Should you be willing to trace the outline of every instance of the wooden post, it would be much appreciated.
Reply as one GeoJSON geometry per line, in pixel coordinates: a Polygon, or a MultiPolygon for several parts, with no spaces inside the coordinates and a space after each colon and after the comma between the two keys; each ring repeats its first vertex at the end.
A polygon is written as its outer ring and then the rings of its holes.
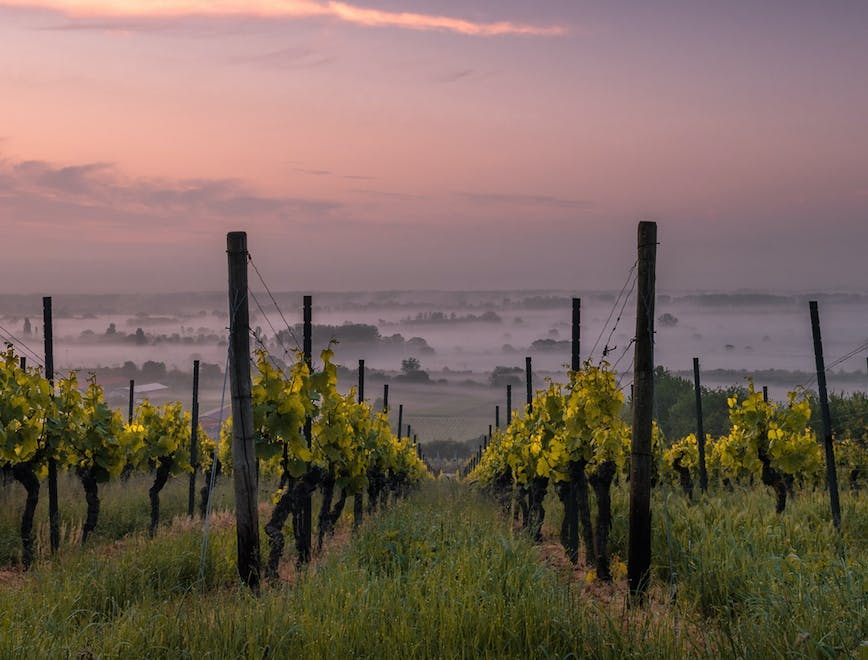
{"type": "Polygon", "coordinates": [[[693,362],[695,397],[696,420],[697,426],[697,441],[699,466],[699,480],[701,492],[707,492],[708,481],[706,464],[705,449],[705,437],[703,421],[700,377],[699,358],[694,356],[693,362]]]}
{"type": "Polygon", "coordinates": [[[135,380],[130,378],[129,385],[129,390],[128,413],[128,423],[132,424],[134,412],[134,402],[135,380]]]}
{"type": "Polygon", "coordinates": [[[397,436],[400,441],[402,428],[403,420],[403,404],[399,404],[398,424],[397,427],[397,436]]]}
{"type": "Polygon", "coordinates": [[[572,298],[572,333],[571,370],[576,373],[580,368],[580,329],[581,307],[581,298],[572,298]]]}
{"type": "Polygon", "coordinates": [[[767,403],[769,399],[768,392],[768,386],[764,386],[762,387],[763,401],[767,403]]]}
{"type": "Polygon", "coordinates": [[[412,435],[411,426],[408,422],[407,427],[407,435],[408,439],[413,436],[412,435]]]}
{"type": "Polygon", "coordinates": [[[495,428],[499,430],[500,428],[500,406],[496,404],[495,409],[495,428]]]}
{"type": "MultiPolygon", "coordinates": [[[[59,548],[60,537],[59,524],[59,513],[56,457],[52,454],[48,459],[49,526],[50,546],[51,555],[55,555],[59,548]]],[[[45,377],[49,382],[53,397],[54,391],[53,335],[52,297],[43,297],[43,321],[45,377]]]]}
{"type": "Polygon", "coordinates": [[[829,490],[831,514],[835,528],[840,531],[841,518],[837,478],[832,435],[830,411],[828,397],[817,301],[809,301],[812,330],[821,412],[823,424],[827,479],[827,483],[829,490]]]}
{"type": "Polygon", "coordinates": [[[529,414],[532,410],[533,389],[532,376],[532,359],[528,356],[526,359],[526,403],[528,408],[527,411],[529,414]]]}
{"type": "Polygon", "coordinates": [[[198,397],[200,360],[194,360],[193,365],[193,386],[192,401],[191,424],[190,462],[192,469],[189,479],[188,504],[188,516],[192,519],[194,515],[196,488],[196,472],[198,468],[198,436],[199,414],[199,402],[198,397]]]}
{"type": "MultiPolygon", "coordinates": [[[[304,496],[302,507],[302,529],[298,560],[302,563],[307,563],[311,560],[312,537],[312,498],[310,492],[304,496]]],[[[312,296],[307,295],[303,297],[303,356],[310,372],[313,373],[312,362],[312,296]]],[[[312,445],[312,418],[307,415],[304,425],[304,438],[309,449],[312,445]]]]}
{"type": "MultiPolygon", "coordinates": [[[[363,492],[354,493],[353,502],[353,526],[355,530],[362,524],[364,515],[363,508],[364,504],[363,497],[363,492]]],[[[361,359],[358,362],[358,403],[362,403],[364,399],[365,360],[361,359]]],[[[384,387],[384,411],[387,410],[388,400],[388,383],[384,387]]]]}
{"type": "Polygon", "coordinates": [[[20,356],[19,361],[19,365],[21,370],[26,370],[27,366],[27,360],[26,356],[20,356]]]}
{"type": "Polygon", "coordinates": [[[654,318],[657,227],[655,222],[640,222],[638,229],[637,311],[636,318],[634,373],[635,397],[633,407],[633,419],[631,457],[628,562],[628,584],[631,595],[642,602],[650,577],[651,549],[651,517],[650,504],[652,461],[652,424],[654,409],[654,318]]]}
{"type": "Polygon", "coordinates": [[[506,425],[507,427],[511,424],[512,408],[512,385],[508,384],[506,388],[506,425]]]}
{"type": "Polygon", "coordinates": [[[388,414],[389,410],[389,383],[384,384],[383,403],[383,412],[388,414]]]}
{"type": "Polygon", "coordinates": [[[250,365],[248,290],[247,264],[248,258],[246,232],[231,232],[226,235],[229,273],[230,347],[230,382],[233,422],[232,448],[238,567],[240,577],[254,592],[258,592],[260,580],[260,549],[259,534],[257,464],[254,439],[250,365]]]}

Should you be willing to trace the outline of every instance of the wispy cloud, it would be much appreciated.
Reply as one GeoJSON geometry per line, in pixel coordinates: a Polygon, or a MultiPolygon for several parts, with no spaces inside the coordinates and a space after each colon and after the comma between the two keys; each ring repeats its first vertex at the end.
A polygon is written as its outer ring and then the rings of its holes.
{"type": "Polygon", "coordinates": [[[166,18],[238,16],[265,18],[294,19],[322,17],[368,27],[388,27],[414,30],[439,31],[474,36],[524,35],[529,36],[558,36],[567,33],[566,27],[558,25],[543,26],[507,21],[484,22],[442,15],[380,10],[333,0],[324,1],[304,0],[171,0],[0,0],[0,7],[49,9],[76,18],[128,19],[133,18],[157,19],[166,18]]]}
{"type": "Polygon", "coordinates": [[[589,210],[595,207],[592,201],[586,200],[574,200],[545,195],[523,194],[489,193],[462,192],[458,195],[472,202],[487,205],[528,206],[540,206],[566,209],[589,210]]]}
{"type": "Polygon", "coordinates": [[[450,83],[476,81],[484,80],[497,74],[497,71],[482,71],[470,68],[449,70],[433,75],[430,80],[436,83],[450,83]]]}
{"type": "Polygon", "coordinates": [[[340,204],[328,200],[264,195],[251,190],[243,182],[233,179],[198,179],[176,180],[135,178],[125,177],[113,164],[101,163],[61,166],[45,161],[0,161],[0,221],[9,221],[14,225],[63,227],[75,232],[75,227],[96,231],[104,229],[113,232],[135,232],[147,227],[175,227],[183,217],[185,232],[195,234],[208,230],[215,222],[219,224],[237,219],[274,226],[297,221],[324,221],[340,208],[340,204]]]}

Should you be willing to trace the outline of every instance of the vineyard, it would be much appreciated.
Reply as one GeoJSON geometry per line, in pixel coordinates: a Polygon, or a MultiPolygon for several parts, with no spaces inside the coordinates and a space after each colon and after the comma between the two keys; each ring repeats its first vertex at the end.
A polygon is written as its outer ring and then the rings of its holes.
{"type": "Polygon", "coordinates": [[[653,308],[637,310],[635,390],[629,394],[609,360],[579,360],[578,303],[573,302],[573,361],[564,381],[533,389],[531,358],[527,358],[525,405],[514,411],[509,386],[503,425],[499,412],[476,453],[458,474],[433,474],[411,429],[389,408],[387,387],[378,411],[365,400],[363,360],[354,387],[340,387],[332,344],[323,348],[314,363],[310,336],[310,298],[305,299],[304,345],[277,355],[250,329],[246,314],[246,243],[234,265],[230,234],[230,331],[224,392],[233,410],[210,435],[198,420],[198,404],[140,402],[125,415],[110,405],[95,378],[54,377],[48,346],[44,365],[29,366],[10,342],[0,365],[0,564],[0,654],[4,657],[566,657],[861,657],[868,644],[868,505],[865,500],[868,435],[864,393],[854,393],[844,402],[854,411],[832,436],[822,368],[819,376],[821,421],[812,394],[800,388],[774,402],[751,381],[726,393],[727,420],[723,432],[704,433],[697,365],[697,432],[667,438],[660,415],[653,364],[653,308]]]}

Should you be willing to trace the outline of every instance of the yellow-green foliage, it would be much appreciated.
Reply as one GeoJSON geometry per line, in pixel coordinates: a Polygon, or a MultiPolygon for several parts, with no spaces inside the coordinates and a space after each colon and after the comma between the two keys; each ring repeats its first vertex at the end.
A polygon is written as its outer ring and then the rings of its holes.
{"type": "Polygon", "coordinates": [[[514,418],[504,433],[496,433],[470,478],[484,484],[509,471],[517,484],[524,485],[536,477],[550,478],[556,481],[568,480],[569,461],[585,461],[589,471],[610,460],[623,469],[629,454],[629,427],[619,418],[624,398],[617,387],[614,373],[605,364],[598,366],[586,363],[581,371],[572,374],[566,393],[560,385],[552,383],[544,390],[537,392],[530,409],[525,415],[514,418]]]}
{"type": "Polygon", "coordinates": [[[48,458],[43,433],[47,410],[51,403],[49,383],[34,369],[21,369],[18,358],[10,345],[3,355],[3,360],[0,366],[0,404],[0,465],[12,464],[33,463],[36,469],[48,458]]]}
{"type": "MultiPolygon", "coordinates": [[[[699,460],[697,440],[695,434],[691,434],[676,442],[664,450],[663,456],[664,468],[671,473],[676,463],[692,471],[698,467],[699,460]]],[[[710,436],[707,436],[706,443],[707,447],[710,442],[710,436]]]]}
{"type": "Polygon", "coordinates": [[[139,433],[126,425],[120,413],[109,407],[104,398],[103,391],[92,376],[84,396],[79,392],[75,375],[71,375],[60,382],[55,400],[57,413],[53,417],[62,423],[53,429],[64,442],[66,453],[66,462],[69,466],[89,470],[97,481],[107,481],[111,477],[119,476],[130,456],[132,448],[138,443],[139,433]]]}
{"type": "Polygon", "coordinates": [[[191,429],[190,414],[182,410],[182,405],[178,402],[154,406],[148,401],[143,401],[137,408],[133,425],[130,426],[130,462],[141,470],[163,459],[170,459],[172,465],[170,473],[173,476],[192,470],[189,453],[191,429]]]}
{"type": "Polygon", "coordinates": [[[737,477],[746,474],[762,475],[762,456],[767,457],[772,468],[785,474],[815,477],[822,473],[823,457],[814,433],[808,426],[810,418],[810,405],[802,393],[790,392],[785,406],[763,400],[762,393],[756,391],[750,381],[747,396],[740,402],[736,396],[729,399],[731,430],[729,434],[715,443],[713,450],[724,476],[737,477]]]}
{"type": "MultiPolygon", "coordinates": [[[[315,466],[331,475],[337,485],[351,494],[361,492],[368,484],[368,468],[403,476],[411,483],[417,482],[428,472],[409,441],[399,441],[390,430],[388,419],[385,414],[375,414],[366,403],[357,402],[354,390],[343,396],[337,389],[337,368],[332,362],[333,354],[331,348],[321,352],[322,369],[311,373],[300,355],[286,373],[276,367],[264,352],[258,352],[256,362],[259,373],[253,380],[252,398],[257,455],[260,459],[260,469],[266,474],[281,475],[284,470],[294,477],[299,477],[315,466]],[[302,432],[306,417],[312,421],[312,442],[309,448],[302,432]]],[[[221,443],[218,451],[224,471],[231,471],[232,422],[229,418],[221,430],[221,443]]]]}

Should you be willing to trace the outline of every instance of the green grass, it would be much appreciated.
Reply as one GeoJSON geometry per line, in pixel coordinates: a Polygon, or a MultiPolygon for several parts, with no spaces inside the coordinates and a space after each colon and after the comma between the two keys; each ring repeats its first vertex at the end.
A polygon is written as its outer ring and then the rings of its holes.
{"type": "MultiPolygon", "coordinates": [[[[135,474],[127,481],[116,480],[99,486],[101,506],[97,528],[88,542],[96,545],[117,540],[148,528],[150,517],[148,490],[153,478],[145,474],[135,474]]],[[[0,567],[19,564],[21,555],[20,525],[26,494],[24,489],[10,477],[5,483],[0,479],[0,567]]],[[[80,481],[71,473],[61,473],[58,480],[58,494],[60,517],[61,553],[77,550],[86,514],[84,494],[80,481]]],[[[188,474],[169,480],[160,495],[162,523],[169,523],[174,517],[186,515],[188,503],[188,474]]],[[[34,531],[37,559],[46,559],[49,555],[48,495],[47,483],[43,480],[34,522],[34,531]]],[[[216,512],[232,507],[232,485],[225,477],[217,480],[213,507],[216,512]]],[[[263,484],[262,498],[268,498],[267,484],[263,484]]],[[[197,478],[197,491],[203,486],[202,475],[197,478]]],[[[199,495],[198,491],[196,497],[196,515],[198,515],[199,495]]]]}
{"type": "MultiPolygon", "coordinates": [[[[628,608],[621,598],[625,585],[616,584],[611,598],[600,598],[542,562],[539,549],[510,527],[489,500],[457,484],[435,483],[370,519],[350,543],[335,549],[291,583],[266,587],[257,599],[239,585],[234,569],[234,533],[231,527],[216,528],[211,535],[204,582],[199,580],[201,533],[194,527],[177,524],[164,528],[153,542],[140,532],[41,564],[33,574],[0,587],[0,657],[152,657],[455,658],[498,657],[858,657],[860,644],[868,637],[866,566],[866,502],[848,494],[842,498],[845,527],[838,543],[826,521],[823,494],[802,494],[784,516],[775,516],[771,499],[763,492],[714,495],[691,507],[673,493],[669,501],[670,541],[666,542],[664,514],[659,494],[654,506],[655,584],[649,609],[628,608]],[[668,587],[670,551],[679,593],[675,605],[660,599],[668,587]]],[[[626,557],[626,489],[616,491],[612,550],[626,557]]],[[[559,524],[559,507],[550,502],[547,530],[559,524]]]]}

